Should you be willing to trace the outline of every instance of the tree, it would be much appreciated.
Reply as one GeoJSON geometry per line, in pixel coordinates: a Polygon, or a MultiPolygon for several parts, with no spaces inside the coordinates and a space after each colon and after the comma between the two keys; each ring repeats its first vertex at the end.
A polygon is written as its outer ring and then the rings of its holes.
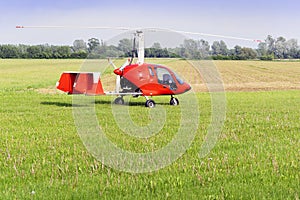
{"type": "Polygon", "coordinates": [[[87,58],[88,54],[86,51],[81,50],[77,52],[73,52],[70,56],[72,58],[83,59],[87,58]]]}
{"type": "Polygon", "coordinates": [[[226,56],[228,56],[228,49],[226,44],[222,39],[220,42],[220,51],[221,55],[226,56]]]}
{"type": "Polygon", "coordinates": [[[59,46],[57,50],[58,50],[58,52],[61,56],[61,58],[69,58],[71,54],[71,50],[69,46],[59,46]]]}
{"type": "Polygon", "coordinates": [[[18,47],[14,45],[4,45],[0,46],[0,58],[18,58],[19,56],[19,54],[18,47]]]}
{"type": "Polygon", "coordinates": [[[88,40],[88,49],[89,53],[91,53],[95,50],[100,47],[100,44],[99,39],[95,38],[92,38],[88,40]]]}
{"type": "Polygon", "coordinates": [[[199,41],[198,42],[198,47],[200,54],[200,58],[207,58],[209,56],[209,52],[210,48],[209,42],[202,39],[199,41]]]}
{"type": "Polygon", "coordinates": [[[267,43],[263,42],[262,42],[258,44],[258,48],[256,49],[257,55],[260,60],[273,60],[274,56],[273,54],[269,54],[268,52],[268,48],[267,43]]]}
{"type": "Polygon", "coordinates": [[[287,52],[286,43],[286,39],[283,37],[278,37],[276,41],[275,42],[275,51],[274,51],[276,58],[283,59],[283,58],[287,58],[287,52]]]}
{"type": "Polygon", "coordinates": [[[19,57],[20,58],[28,58],[27,50],[28,46],[29,45],[25,45],[22,44],[18,45],[19,57]]]}
{"type": "Polygon", "coordinates": [[[70,58],[71,56],[71,50],[69,46],[51,46],[53,53],[53,58],[57,59],[66,58],[70,58]]]}
{"type": "Polygon", "coordinates": [[[291,39],[286,42],[286,46],[289,58],[299,58],[298,55],[299,46],[298,45],[298,41],[295,39],[291,39]]]}
{"type": "Polygon", "coordinates": [[[152,46],[152,48],[157,49],[162,49],[162,48],[160,44],[161,43],[155,42],[152,46]]]}
{"type": "Polygon", "coordinates": [[[124,53],[118,49],[118,47],[111,45],[110,46],[106,46],[105,52],[102,53],[104,54],[100,56],[103,58],[112,57],[119,57],[124,56],[124,53]]]}
{"type": "Polygon", "coordinates": [[[154,58],[152,57],[159,58],[165,58],[170,57],[170,53],[169,53],[168,49],[164,48],[164,49],[159,48],[161,49],[153,48],[145,48],[145,57],[150,57],[154,58]]]}
{"type": "Polygon", "coordinates": [[[198,46],[196,41],[192,39],[187,39],[185,40],[184,41],[184,42],[183,46],[185,50],[183,57],[191,59],[199,59],[200,57],[200,52],[198,50],[198,46]]]}
{"type": "Polygon", "coordinates": [[[214,41],[211,47],[212,51],[212,55],[220,55],[221,53],[221,51],[220,42],[216,41],[214,41]]]}
{"type": "Polygon", "coordinates": [[[268,55],[274,55],[275,49],[275,39],[272,38],[272,36],[268,35],[265,41],[265,42],[267,46],[268,51],[268,55]]]}
{"type": "Polygon", "coordinates": [[[125,57],[131,56],[132,48],[133,48],[132,45],[132,40],[130,40],[126,38],[121,40],[120,39],[118,46],[118,50],[123,52],[125,57]]]}
{"type": "Polygon", "coordinates": [[[267,43],[263,42],[262,42],[258,44],[257,52],[259,57],[266,57],[268,54],[268,50],[267,43]]]}
{"type": "Polygon", "coordinates": [[[243,47],[241,51],[240,59],[241,58],[245,60],[251,59],[255,59],[257,56],[256,50],[255,52],[252,48],[249,48],[243,47]]]}
{"type": "Polygon", "coordinates": [[[198,41],[191,39],[186,39],[185,41],[184,39],[184,44],[179,48],[176,49],[176,53],[181,56],[186,58],[193,59],[200,59],[207,58],[209,54],[209,51],[210,47],[208,42],[202,39],[199,41],[198,41]]]}
{"type": "Polygon", "coordinates": [[[216,55],[214,56],[219,55],[228,56],[229,51],[226,44],[223,40],[219,41],[214,41],[212,47],[211,45],[212,51],[212,55],[216,55]]]}
{"type": "Polygon", "coordinates": [[[31,47],[27,48],[28,57],[31,58],[41,58],[42,52],[40,46],[29,46],[31,47]]]}
{"type": "Polygon", "coordinates": [[[87,45],[85,41],[81,39],[82,40],[76,40],[73,42],[73,46],[72,48],[74,52],[78,52],[87,51],[87,45]]]}
{"type": "Polygon", "coordinates": [[[239,60],[241,59],[242,50],[242,47],[238,45],[237,44],[234,48],[234,49],[233,53],[234,51],[233,58],[239,60]]]}
{"type": "MultiPolygon", "coordinates": [[[[153,44],[151,48],[145,48],[145,57],[182,57],[190,59],[199,59],[208,58],[210,54],[212,59],[253,59],[258,58],[262,60],[271,60],[275,58],[285,59],[288,58],[300,58],[300,51],[297,39],[290,39],[288,40],[283,37],[279,37],[275,40],[272,36],[268,35],[265,42],[260,43],[255,51],[251,48],[247,48],[236,45],[233,49],[228,50],[226,43],[223,41],[216,41],[210,46],[208,42],[204,40],[195,40],[191,39],[185,40],[179,47],[166,49],[161,47],[160,43],[156,42],[153,44]]],[[[89,54],[89,58],[99,58],[131,56],[132,44],[132,40],[126,39],[120,40],[118,46],[110,45],[112,46],[107,46],[103,40],[100,41],[96,38],[89,39],[87,44],[82,40],[76,40],[73,42],[73,46],[51,46],[47,44],[39,45],[0,45],[0,58],[32,58],[36,59],[49,58],[86,58],[89,54]]]]}
{"type": "Polygon", "coordinates": [[[229,51],[231,52],[231,59],[237,60],[241,60],[254,59],[257,57],[257,52],[251,48],[243,47],[244,48],[240,47],[242,46],[236,45],[233,50],[229,51]]]}

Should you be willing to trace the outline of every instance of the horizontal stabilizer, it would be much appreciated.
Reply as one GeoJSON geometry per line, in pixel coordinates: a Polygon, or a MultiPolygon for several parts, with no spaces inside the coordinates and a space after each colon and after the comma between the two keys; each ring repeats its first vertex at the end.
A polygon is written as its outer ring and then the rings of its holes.
{"type": "Polygon", "coordinates": [[[100,73],[96,72],[63,72],[63,73],[60,78],[60,79],[57,83],[57,89],[58,89],[69,94],[75,94],[96,95],[105,95],[100,78],[100,73]]]}

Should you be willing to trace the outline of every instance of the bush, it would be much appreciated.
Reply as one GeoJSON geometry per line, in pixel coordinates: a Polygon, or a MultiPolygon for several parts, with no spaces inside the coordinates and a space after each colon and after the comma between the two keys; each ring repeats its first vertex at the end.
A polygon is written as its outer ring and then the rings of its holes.
{"type": "Polygon", "coordinates": [[[269,55],[265,56],[262,56],[259,58],[260,60],[269,61],[273,60],[273,56],[269,55]]]}

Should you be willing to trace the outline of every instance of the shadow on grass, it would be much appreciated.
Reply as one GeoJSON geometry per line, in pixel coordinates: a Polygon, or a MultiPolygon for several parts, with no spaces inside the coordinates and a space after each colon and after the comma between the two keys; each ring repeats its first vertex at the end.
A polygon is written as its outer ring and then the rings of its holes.
{"type": "MultiPolygon", "coordinates": [[[[134,106],[145,107],[145,102],[141,102],[129,101],[131,102],[125,101],[124,106],[134,106]]],[[[95,104],[99,104],[102,105],[100,104],[110,105],[114,103],[113,101],[101,100],[97,100],[96,99],[95,104]]],[[[160,103],[155,103],[158,105],[169,105],[169,103],[159,102],[160,103]]]]}
{"type": "MultiPolygon", "coordinates": [[[[145,103],[141,102],[126,102],[125,100],[124,105],[125,106],[141,106],[145,107],[145,103]]],[[[115,103],[113,101],[103,100],[97,100],[96,99],[95,104],[104,105],[110,105],[115,103]]]]}
{"type": "Polygon", "coordinates": [[[87,105],[78,105],[70,103],[58,102],[41,102],[42,105],[45,105],[52,106],[52,105],[60,107],[83,107],[87,105]]]}
{"type": "MultiPolygon", "coordinates": [[[[82,107],[91,106],[86,104],[85,105],[75,104],[63,102],[41,102],[41,105],[53,106],[64,107],[82,107]]],[[[145,102],[125,102],[123,106],[132,106],[141,107],[145,107],[145,102]]],[[[96,99],[95,104],[100,105],[109,105],[113,104],[113,101],[103,100],[97,100],[96,99]]],[[[164,102],[160,102],[156,104],[159,105],[169,105],[169,103],[164,102]]]]}

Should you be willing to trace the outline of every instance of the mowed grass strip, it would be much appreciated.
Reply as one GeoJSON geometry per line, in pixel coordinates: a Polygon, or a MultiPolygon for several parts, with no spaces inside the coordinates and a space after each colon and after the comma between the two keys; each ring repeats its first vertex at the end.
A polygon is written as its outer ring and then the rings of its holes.
{"type": "Polygon", "coordinates": [[[225,87],[226,91],[254,91],[279,90],[283,90],[300,89],[300,62],[292,61],[288,62],[280,61],[267,61],[263,62],[259,61],[214,61],[214,63],[217,67],[222,77],[225,87]]]}
{"type": "MultiPolygon", "coordinates": [[[[168,198],[173,199],[201,198],[208,199],[298,199],[300,195],[299,191],[300,151],[300,135],[299,90],[285,91],[241,92],[226,92],[227,102],[227,115],[225,123],[217,144],[208,156],[200,159],[198,155],[210,122],[211,112],[211,106],[209,93],[197,93],[200,115],[200,122],[195,140],[184,156],[171,165],[159,171],[145,174],[133,174],[117,171],[105,166],[90,155],[85,148],[77,134],[72,112],[72,97],[63,94],[40,92],[40,88],[53,88],[62,70],[77,70],[83,61],[60,61],[12,60],[10,64],[1,60],[0,65],[1,74],[0,81],[4,83],[0,87],[1,108],[0,125],[0,193],[2,199],[95,199],[99,198],[114,199],[118,198],[131,199],[164,199],[168,198]],[[14,82],[7,83],[6,80],[18,78],[16,74],[24,76],[14,82]],[[47,73],[41,79],[45,69],[47,73]],[[31,71],[37,74],[27,73],[31,71]]],[[[179,124],[177,117],[180,107],[171,107],[164,104],[169,101],[169,97],[157,97],[153,99],[167,111],[168,117],[165,127],[159,134],[148,140],[128,138],[116,125],[111,109],[111,97],[96,97],[96,111],[99,123],[109,138],[119,146],[125,149],[138,152],[148,152],[159,148],[171,140],[179,124]],[[170,120],[174,115],[176,120],[170,120]]],[[[149,123],[149,110],[143,106],[144,98],[130,100],[132,105],[129,109],[133,121],[141,125],[149,123]]]]}

